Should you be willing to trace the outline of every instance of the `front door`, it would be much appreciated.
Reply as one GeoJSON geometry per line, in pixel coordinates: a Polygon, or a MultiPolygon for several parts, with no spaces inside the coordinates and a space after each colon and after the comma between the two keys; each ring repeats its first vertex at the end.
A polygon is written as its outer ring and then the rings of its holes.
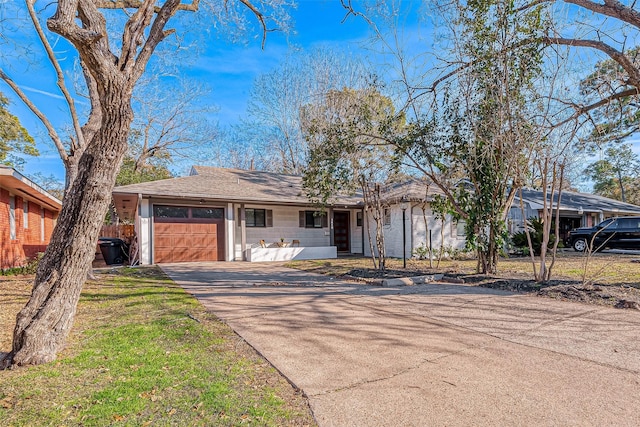
{"type": "Polygon", "coordinates": [[[350,215],[348,211],[334,211],[333,225],[334,227],[334,243],[337,248],[338,252],[350,252],[350,215]]]}

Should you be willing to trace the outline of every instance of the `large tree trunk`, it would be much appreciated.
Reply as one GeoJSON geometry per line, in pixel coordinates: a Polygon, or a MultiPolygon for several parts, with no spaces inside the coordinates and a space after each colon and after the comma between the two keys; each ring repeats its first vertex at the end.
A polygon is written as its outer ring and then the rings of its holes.
{"type": "Polygon", "coordinates": [[[38,267],[31,298],[18,315],[13,338],[13,349],[4,362],[19,365],[44,363],[54,360],[64,344],[72,325],[81,290],[91,267],[98,235],[110,200],[119,165],[126,149],[129,129],[133,116],[126,87],[104,95],[102,125],[80,158],[77,174],[71,185],[49,245],[38,267]]]}

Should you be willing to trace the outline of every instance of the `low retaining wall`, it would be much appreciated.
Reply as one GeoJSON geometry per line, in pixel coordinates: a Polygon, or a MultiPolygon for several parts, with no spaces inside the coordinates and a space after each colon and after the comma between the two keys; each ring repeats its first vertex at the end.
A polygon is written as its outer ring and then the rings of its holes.
{"type": "Polygon", "coordinates": [[[252,262],[279,261],[301,260],[314,259],[324,259],[337,258],[337,248],[334,246],[326,247],[290,247],[282,248],[278,247],[274,248],[252,248],[245,251],[247,261],[252,262]]]}

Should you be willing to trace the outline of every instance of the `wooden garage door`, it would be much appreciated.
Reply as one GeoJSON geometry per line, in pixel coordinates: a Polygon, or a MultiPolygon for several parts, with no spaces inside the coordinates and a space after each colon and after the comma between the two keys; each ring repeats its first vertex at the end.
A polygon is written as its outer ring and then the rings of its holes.
{"type": "Polygon", "coordinates": [[[225,259],[224,218],[224,208],[218,208],[154,205],[154,263],[161,263],[199,261],[217,261],[225,259]]]}

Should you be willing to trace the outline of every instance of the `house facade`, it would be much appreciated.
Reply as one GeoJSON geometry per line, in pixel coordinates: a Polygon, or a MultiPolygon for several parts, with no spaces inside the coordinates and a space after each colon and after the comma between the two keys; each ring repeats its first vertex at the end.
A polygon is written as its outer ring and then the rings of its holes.
{"type": "Polygon", "coordinates": [[[0,164],[0,269],[7,269],[23,265],[30,259],[36,257],[38,253],[44,251],[49,242],[52,231],[61,208],[61,201],[12,168],[0,164]]]}
{"type": "Polygon", "coordinates": [[[257,261],[337,257],[337,253],[348,254],[363,254],[362,203],[358,197],[340,197],[323,212],[315,208],[303,194],[301,177],[267,172],[195,166],[189,176],[114,188],[113,198],[119,218],[134,222],[136,231],[136,240],[132,256],[143,264],[198,261],[257,261]]]}
{"type": "MultiPolygon", "coordinates": [[[[295,259],[322,259],[352,254],[369,256],[375,249],[376,222],[365,211],[361,195],[336,198],[324,211],[320,211],[307,200],[303,190],[301,177],[260,171],[194,166],[189,176],[114,188],[113,197],[118,217],[135,224],[136,235],[131,255],[134,260],[143,264],[200,261],[281,261],[295,259]]],[[[410,179],[404,182],[387,186],[382,190],[383,221],[386,255],[399,258],[461,250],[466,246],[465,223],[433,212],[432,204],[436,195],[444,195],[439,188],[420,179],[410,179]]],[[[593,225],[611,216],[640,215],[640,207],[589,194],[563,192],[560,208],[561,235],[576,227],[593,225]]],[[[520,199],[515,200],[507,221],[510,233],[522,230],[525,218],[538,216],[543,206],[542,192],[525,189],[523,195],[524,215],[520,207],[520,199]]]]}
{"type": "MultiPolygon", "coordinates": [[[[410,258],[417,252],[424,253],[430,249],[432,254],[438,251],[449,252],[464,249],[466,241],[464,230],[464,222],[458,222],[453,220],[450,215],[438,216],[432,209],[432,203],[436,195],[443,195],[442,191],[437,187],[419,179],[410,179],[405,182],[390,185],[383,189],[383,228],[386,256],[397,258],[410,258]]],[[[369,218],[369,231],[365,230],[365,255],[370,256],[369,234],[375,243],[376,222],[369,218]]]]}

